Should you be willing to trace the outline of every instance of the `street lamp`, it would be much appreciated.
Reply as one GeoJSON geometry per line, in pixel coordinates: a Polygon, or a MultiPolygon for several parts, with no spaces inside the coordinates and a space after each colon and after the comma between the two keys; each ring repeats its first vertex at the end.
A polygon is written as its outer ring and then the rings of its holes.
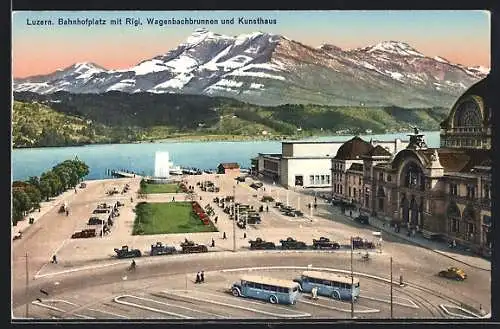
{"type": "Polygon", "coordinates": [[[235,188],[236,188],[233,184],[233,252],[237,251],[236,250],[236,212],[235,188]]]}
{"type": "Polygon", "coordinates": [[[354,251],[353,244],[353,237],[350,238],[351,246],[350,264],[351,280],[351,318],[354,319],[354,295],[353,291],[354,287],[353,265],[353,249],[354,251]]]}

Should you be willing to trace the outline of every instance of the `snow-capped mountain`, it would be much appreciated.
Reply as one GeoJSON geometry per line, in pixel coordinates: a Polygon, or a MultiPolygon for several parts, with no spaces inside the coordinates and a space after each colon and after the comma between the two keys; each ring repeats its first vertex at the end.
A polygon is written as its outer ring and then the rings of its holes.
{"type": "Polygon", "coordinates": [[[107,70],[92,63],[78,63],[50,74],[14,80],[14,91],[29,91],[43,94],[65,91],[73,93],[103,93],[107,91],[198,94],[230,97],[257,104],[272,105],[291,103],[310,103],[336,105],[366,105],[381,106],[392,105],[412,107],[431,106],[450,106],[456,97],[472,84],[485,77],[489,70],[482,67],[467,67],[452,63],[441,57],[427,57],[404,42],[386,41],[368,47],[346,50],[327,44],[314,48],[275,34],[259,32],[232,37],[214,33],[204,29],[198,29],[176,48],[166,53],[141,62],[131,68],[119,70],[107,70]]]}

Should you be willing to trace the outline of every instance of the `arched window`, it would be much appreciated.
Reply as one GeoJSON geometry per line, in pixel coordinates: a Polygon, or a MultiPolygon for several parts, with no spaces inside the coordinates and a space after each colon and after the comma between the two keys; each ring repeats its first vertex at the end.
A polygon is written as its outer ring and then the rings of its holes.
{"type": "Polygon", "coordinates": [[[419,186],[423,181],[423,173],[421,169],[418,165],[414,163],[409,163],[411,164],[406,165],[402,173],[403,177],[404,186],[410,188],[418,188],[419,186]]]}
{"type": "Polygon", "coordinates": [[[474,127],[481,126],[481,120],[482,122],[479,106],[473,99],[462,102],[456,110],[454,120],[454,125],[457,127],[474,127]]]}

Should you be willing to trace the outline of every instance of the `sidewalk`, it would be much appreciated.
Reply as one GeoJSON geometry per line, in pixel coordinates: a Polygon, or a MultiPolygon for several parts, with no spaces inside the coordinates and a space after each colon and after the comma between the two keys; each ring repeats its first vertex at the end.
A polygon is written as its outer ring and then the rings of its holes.
{"type": "Polygon", "coordinates": [[[34,211],[29,213],[25,216],[23,220],[17,222],[17,226],[11,226],[11,239],[13,239],[15,235],[19,234],[20,232],[24,233],[32,224],[29,224],[29,219],[30,217],[34,218],[34,222],[41,218],[55,207],[61,204],[65,201],[69,204],[74,198],[74,197],[79,194],[75,194],[74,189],[71,189],[51,199],[47,202],[40,202],[40,211],[34,211]]]}
{"type": "MultiPolygon", "coordinates": [[[[446,244],[435,241],[429,240],[421,236],[412,236],[408,237],[406,229],[401,229],[400,233],[396,233],[388,226],[384,226],[382,220],[370,216],[369,222],[371,226],[376,228],[384,232],[405,240],[422,247],[433,251],[456,261],[481,270],[491,271],[491,262],[487,260],[472,254],[469,255],[456,253],[457,252],[446,251],[447,247],[446,244]]],[[[353,212],[353,218],[357,216],[357,212],[353,212]]]]}

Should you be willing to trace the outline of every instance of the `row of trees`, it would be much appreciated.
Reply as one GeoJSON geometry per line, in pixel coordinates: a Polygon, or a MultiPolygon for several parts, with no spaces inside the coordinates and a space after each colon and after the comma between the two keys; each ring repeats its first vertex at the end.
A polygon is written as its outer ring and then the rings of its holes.
{"type": "Polygon", "coordinates": [[[12,220],[14,226],[30,211],[40,208],[40,204],[43,200],[48,201],[50,197],[54,197],[75,186],[89,173],[89,167],[82,161],[76,159],[74,160],[67,160],[54,166],[51,170],[43,173],[40,177],[34,176],[30,177],[27,181],[14,181],[12,184],[12,220]]]}

